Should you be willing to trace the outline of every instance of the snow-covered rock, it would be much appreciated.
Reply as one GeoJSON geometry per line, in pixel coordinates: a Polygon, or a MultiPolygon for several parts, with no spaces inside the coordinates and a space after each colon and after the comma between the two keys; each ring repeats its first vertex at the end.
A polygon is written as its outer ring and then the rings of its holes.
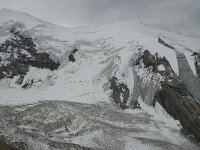
{"type": "Polygon", "coordinates": [[[18,142],[25,139],[24,143],[34,149],[62,149],[66,146],[89,147],[95,149],[133,149],[133,147],[137,149],[181,149],[194,150],[199,149],[199,145],[191,142],[180,132],[180,128],[175,120],[169,116],[161,115],[165,112],[157,102],[154,109],[145,103],[154,104],[153,100],[156,91],[160,89],[160,82],[164,79],[158,74],[154,74],[142,66],[136,68],[132,65],[139,56],[147,49],[154,55],[158,52],[160,58],[165,58],[170,62],[171,67],[163,70],[163,66],[158,66],[158,71],[163,72],[169,72],[173,70],[174,74],[179,75],[179,68],[176,55],[178,51],[184,53],[193,74],[196,74],[194,63],[191,54],[199,49],[200,45],[198,38],[191,37],[171,32],[161,30],[139,23],[127,21],[123,21],[101,26],[85,27],[61,27],[38,19],[26,13],[2,9],[0,12],[0,44],[9,38],[9,32],[12,27],[16,27],[26,35],[32,38],[37,47],[38,51],[48,53],[52,59],[61,63],[59,69],[55,71],[32,67],[24,78],[26,82],[36,81],[32,87],[24,90],[15,83],[21,78],[17,76],[12,79],[5,78],[0,81],[0,95],[1,113],[0,133],[5,138],[18,142]],[[141,110],[123,110],[113,105],[110,99],[109,80],[114,76],[122,83],[126,84],[130,90],[130,98],[129,106],[133,109],[139,100],[141,110]],[[74,49],[75,44],[79,51],[75,55],[75,62],[69,62],[69,53],[74,49]],[[160,37],[168,46],[162,44],[157,41],[160,37]],[[64,123],[66,118],[70,118],[69,124],[64,123]],[[66,125],[70,133],[66,132],[66,125]],[[141,97],[146,102],[140,101],[141,97]],[[141,92],[141,86],[144,90],[141,92]],[[143,91],[143,97],[140,95],[143,91]]]}

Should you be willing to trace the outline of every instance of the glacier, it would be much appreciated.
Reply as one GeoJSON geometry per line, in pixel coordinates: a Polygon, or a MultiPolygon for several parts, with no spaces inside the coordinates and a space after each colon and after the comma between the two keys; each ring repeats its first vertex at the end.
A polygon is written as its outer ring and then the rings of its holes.
{"type": "MultiPolygon", "coordinates": [[[[7,78],[0,80],[0,139],[11,145],[20,149],[42,149],[46,150],[79,149],[103,149],[130,150],[134,149],[143,150],[160,150],[164,149],[181,150],[198,150],[200,146],[198,142],[193,141],[181,132],[181,126],[179,121],[172,118],[162,107],[157,101],[155,107],[149,106],[155,95],[155,91],[160,89],[159,83],[163,80],[162,76],[149,73],[149,70],[142,67],[133,67],[132,64],[143,51],[147,49],[153,54],[158,53],[160,57],[165,56],[176,75],[181,75],[179,64],[177,58],[177,53],[184,55],[193,76],[196,80],[191,83],[198,81],[194,63],[195,59],[191,56],[193,52],[200,52],[200,48],[199,38],[188,35],[161,30],[142,23],[127,21],[123,21],[97,26],[63,27],[35,18],[27,13],[5,9],[0,9],[0,43],[3,43],[6,39],[10,38],[10,29],[14,26],[21,32],[32,38],[37,47],[38,51],[48,53],[55,60],[60,62],[60,67],[56,70],[52,70],[30,67],[29,72],[25,75],[23,83],[30,80],[39,81],[34,83],[31,87],[24,89],[15,83],[21,76],[16,76],[12,79],[7,78]],[[130,99],[139,103],[141,109],[122,109],[115,104],[112,99],[109,81],[114,75],[119,81],[126,84],[132,93],[130,99]],[[75,47],[79,51],[74,55],[76,62],[71,62],[67,59],[70,53],[75,47]],[[174,47],[174,49],[164,46],[158,42],[158,38],[160,38],[170,45],[174,47]],[[142,96],[139,91],[139,87],[143,89],[142,96]],[[142,85],[140,79],[144,79],[142,85]]],[[[163,71],[163,65],[158,68],[163,71]]]]}

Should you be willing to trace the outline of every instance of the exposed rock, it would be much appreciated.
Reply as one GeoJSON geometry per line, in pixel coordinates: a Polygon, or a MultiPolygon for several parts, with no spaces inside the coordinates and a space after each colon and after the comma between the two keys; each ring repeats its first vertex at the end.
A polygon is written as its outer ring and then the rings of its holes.
{"type": "MultiPolygon", "coordinates": [[[[137,95],[137,99],[139,97],[138,94],[139,93],[141,94],[141,97],[146,104],[150,106],[153,106],[155,103],[154,97],[157,92],[161,87],[160,82],[164,77],[165,76],[170,75],[174,73],[169,62],[168,61],[165,57],[162,58],[158,56],[158,52],[154,55],[153,55],[147,50],[145,50],[143,54],[144,55],[139,56],[133,64],[134,64],[134,66],[140,65],[141,61],[139,60],[143,60],[143,63],[145,68],[148,67],[148,73],[143,77],[137,77],[137,75],[134,75],[135,78],[136,76],[137,81],[134,82],[135,86],[134,87],[134,91],[140,91],[133,95],[137,95]],[[164,71],[160,71],[158,68],[159,65],[163,65],[165,69],[164,71]],[[138,89],[139,86],[139,90],[138,89]]],[[[133,73],[137,74],[134,68],[133,66],[133,73]]],[[[142,67],[141,65],[140,67],[142,67]]]]}
{"type": "Polygon", "coordinates": [[[130,95],[130,91],[126,84],[122,83],[118,83],[118,79],[116,77],[112,77],[110,81],[111,83],[112,97],[116,104],[120,106],[122,109],[126,109],[127,107],[127,103],[129,100],[130,95]]]}
{"type": "Polygon", "coordinates": [[[21,87],[24,89],[28,88],[32,86],[34,82],[33,78],[32,80],[28,81],[26,81],[26,83],[21,87]]]}
{"type": "Polygon", "coordinates": [[[172,74],[170,73],[174,73],[174,72],[170,64],[166,58],[164,57],[162,58],[158,56],[158,53],[155,53],[155,55],[151,54],[148,50],[145,50],[142,56],[141,56],[136,60],[135,65],[138,65],[139,60],[143,59],[144,67],[147,68],[151,66],[152,66],[153,70],[153,72],[162,74],[163,75],[167,74],[168,75],[172,74]],[[162,63],[163,67],[164,65],[165,71],[160,71],[158,68],[159,64],[160,66],[162,63]]]}
{"type": "Polygon", "coordinates": [[[76,47],[75,49],[71,52],[75,54],[78,50],[76,47]]]}
{"type": "MultiPolygon", "coordinates": [[[[144,66],[148,68],[148,72],[145,73],[142,80],[140,76],[141,84],[140,90],[142,100],[149,106],[154,106],[155,102],[159,102],[164,109],[175,119],[179,120],[183,128],[182,130],[184,134],[194,137],[195,140],[200,141],[200,103],[192,98],[198,99],[200,92],[200,85],[197,78],[194,75],[190,67],[184,54],[180,53],[177,53],[177,56],[179,68],[179,77],[175,74],[170,65],[168,61],[165,57],[161,58],[155,55],[154,57],[151,53],[146,51],[143,56],[137,59],[142,59],[143,57],[144,66]],[[164,66],[165,70],[160,72],[157,67],[161,64],[164,66]]],[[[141,63],[133,63],[137,65],[141,63]]],[[[133,88],[136,89],[138,88],[133,88]]]]}
{"type": "Polygon", "coordinates": [[[126,84],[122,83],[121,82],[120,86],[122,90],[123,103],[126,104],[127,104],[128,100],[129,100],[130,92],[130,91],[126,84]]]}
{"type": "Polygon", "coordinates": [[[44,53],[36,53],[35,56],[35,60],[30,60],[29,63],[31,66],[43,69],[46,68],[51,70],[55,70],[58,69],[58,68],[60,64],[59,63],[55,63],[52,59],[51,61],[49,54],[42,52],[44,53]]]}
{"type": "Polygon", "coordinates": [[[70,54],[69,57],[69,61],[74,62],[75,62],[74,54],[75,56],[75,53],[79,50],[75,48],[70,54]]]}
{"type": "Polygon", "coordinates": [[[73,54],[71,53],[69,56],[69,61],[75,62],[75,59],[73,54]]]}
{"type": "Polygon", "coordinates": [[[194,75],[190,67],[184,54],[182,53],[177,53],[177,57],[179,68],[179,77],[176,76],[175,73],[171,73],[171,75],[165,74],[165,76],[164,81],[160,82],[162,88],[156,93],[155,98],[168,113],[175,119],[179,120],[183,128],[183,133],[190,136],[193,136],[195,140],[200,141],[200,103],[194,100],[193,98],[198,99],[199,96],[200,86],[197,79],[194,75]]]}
{"type": "Polygon", "coordinates": [[[176,49],[174,47],[168,44],[160,38],[158,38],[158,42],[163,45],[171,49],[176,49]]]}
{"type": "Polygon", "coordinates": [[[196,75],[199,80],[200,80],[200,53],[195,52],[191,55],[194,56],[194,63],[196,71],[196,75]]]}
{"type": "Polygon", "coordinates": [[[200,103],[197,101],[195,101],[189,96],[185,87],[178,79],[172,78],[166,78],[165,80],[161,82],[162,89],[159,90],[156,95],[155,98],[168,113],[175,119],[179,120],[183,128],[182,130],[186,135],[193,136],[195,140],[200,141],[200,103]]]}
{"type": "Polygon", "coordinates": [[[21,85],[22,84],[24,79],[24,75],[20,75],[20,77],[15,83],[19,85],[21,85]]]}
{"type": "MultiPolygon", "coordinates": [[[[60,62],[54,62],[47,53],[43,52],[44,53],[38,53],[36,47],[36,46],[31,38],[18,31],[17,30],[16,28],[12,28],[10,31],[11,35],[11,38],[7,40],[3,43],[0,46],[0,52],[1,56],[0,57],[0,79],[9,78],[13,78],[14,76],[21,75],[26,75],[26,74],[29,70],[29,66],[40,68],[42,69],[47,68],[45,69],[56,70],[60,66],[60,62]]],[[[19,83],[16,83],[20,85],[21,79],[19,83]]]]}
{"type": "Polygon", "coordinates": [[[159,58],[157,61],[160,63],[156,63],[156,67],[157,67],[161,64],[164,66],[165,70],[166,71],[159,71],[157,68],[158,72],[159,73],[163,75],[168,75],[175,74],[169,62],[164,55],[163,58],[159,58]]]}
{"type": "Polygon", "coordinates": [[[154,64],[155,58],[155,56],[151,54],[148,50],[145,50],[143,54],[143,58],[142,56],[144,65],[145,69],[146,68],[154,64]]]}
{"type": "Polygon", "coordinates": [[[121,102],[121,89],[118,84],[118,79],[116,77],[112,77],[110,81],[111,81],[111,85],[112,95],[113,100],[117,103],[115,104],[120,104],[121,102]]]}
{"type": "Polygon", "coordinates": [[[8,78],[12,78],[11,79],[15,76],[20,75],[26,75],[26,74],[29,70],[29,66],[27,64],[23,64],[15,62],[16,63],[12,62],[9,64],[8,63],[5,67],[4,65],[0,67],[0,79],[8,78]]]}
{"type": "Polygon", "coordinates": [[[199,79],[196,78],[188,63],[188,62],[184,54],[182,53],[177,53],[177,57],[179,69],[179,76],[180,78],[183,82],[184,83],[187,90],[192,97],[197,100],[200,100],[200,83],[199,79]]]}

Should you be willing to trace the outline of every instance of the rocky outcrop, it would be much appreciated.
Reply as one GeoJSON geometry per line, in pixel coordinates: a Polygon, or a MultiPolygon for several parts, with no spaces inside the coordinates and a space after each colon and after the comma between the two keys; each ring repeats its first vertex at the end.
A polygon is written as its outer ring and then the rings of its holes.
{"type": "Polygon", "coordinates": [[[5,42],[0,45],[0,79],[9,78],[13,78],[14,76],[21,75],[26,75],[26,74],[29,70],[30,66],[39,68],[44,69],[44,68],[52,70],[57,70],[60,65],[60,63],[55,61],[50,58],[50,55],[44,52],[43,53],[39,53],[36,48],[36,46],[31,38],[18,31],[14,28],[13,27],[10,31],[11,35],[10,39],[6,40],[5,42]]]}
{"type": "MultiPolygon", "coordinates": [[[[159,57],[157,53],[155,55],[151,54],[148,50],[145,50],[142,55],[138,57],[133,64],[134,67],[140,65],[139,69],[143,69],[141,63],[142,62],[143,62],[144,68],[148,68],[145,70],[149,71],[144,74],[144,75],[140,77],[137,75],[134,75],[134,77],[138,80],[134,82],[134,91],[140,91],[136,94],[133,95],[137,95],[136,97],[136,98],[140,97],[138,95],[139,93],[140,94],[142,99],[146,104],[150,106],[154,106],[155,102],[154,98],[157,92],[161,87],[160,83],[163,78],[168,75],[174,74],[174,73],[170,64],[166,58],[164,57],[159,57]],[[159,66],[162,65],[164,68],[164,70],[159,70],[159,66]],[[138,88],[139,86],[139,90],[138,88]]],[[[133,70],[134,74],[137,74],[137,71],[133,68],[133,70]]]]}
{"type": "Polygon", "coordinates": [[[198,101],[194,101],[189,95],[185,87],[181,81],[175,78],[167,78],[161,82],[162,89],[158,91],[156,95],[155,96],[155,100],[159,102],[164,109],[175,119],[180,121],[182,128],[183,133],[194,138],[195,140],[200,141],[200,104],[198,101]]]}
{"type": "Polygon", "coordinates": [[[69,61],[74,62],[75,62],[74,54],[75,56],[75,54],[78,50],[76,48],[70,53],[69,57],[69,61]]]}
{"type": "Polygon", "coordinates": [[[11,62],[10,64],[4,65],[0,67],[0,79],[8,78],[12,78],[11,79],[15,76],[20,75],[26,75],[26,74],[29,70],[29,65],[27,64],[23,64],[16,62],[11,62]]]}
{"type": "Polygon", "coordinates": [[[111,83],[112,97],[116,104],[120,106],[122,109],[126,109],[127,107],[127,103],[129,99],[130,93],[130,91],[126,84],[122,83],[119,83],[117,78],[116,77],[112,77],[110,81],[111,83]]]}
{"type": "Polygon", "coordinates": [[[170,48],[171,49],[176,49],[174,47],[170,45],[160,38],[158,38],[158,43],[159,43],[165,46],[166,47],[170,48]]]}
{"type": "Polygon", "coordinates": [[[148,50],[145,50],[142,57],[140,58],[143,58],[143,63],[145,68],[146,68],[152,65],[153,66],[154,65],[155,57],[155,56],[151,54],[148,50]]]}
{"type": "Polygon", "coordinates": [[[194,63],[196,71],[196,75],[199,80],[200,80],[200,53],[195,52],[191,55],[194,56],[194,63]]]}
{"type": "Polygon", "coordinates": [[[28,81],[26,81],[24,85],[23,84],[22,88],[25,89],[32,86],[34,82],[33,78],[32,80],[28,81]]]}
{"type": "Polygon", "coordinates": [[[143,55],[139,57],[135,64],[137,64],[137,63],[141,58],[143,61],[144,67],[147,68],[152,67],[153,70],[152,71],[156,73],[159,73],[165,75],[163,74],[168,74],[168,75],[172,73],[174,73],[174,72],[170,64],[166,58],[164,57],[162,57],[162,58],[158,56],[158,53],[155,53],[155,55],[151,54],[148,50],[145,50],[143,53],[143,55]],[[160,68],[157,68],[161,65],[164,65],[162,66],[166,69],[163,71],[158,69],[160,68]]]}
{"type": "Polygon", "coordinates": [[[195,100],[199,100],[200,102],[200,82],[194,74],[190,67],[190,65],[188,63],[187,59],[183,53],[177,53],[177,57],[179,69],[179,76],[182,81],[185,85],[186,88],[189,93],[195,100]]]}
{"type": "Polygon", "coordinates": [[[69,61],[74,62],[75,62],[75,59],[73,54],[70,54],[69,57],[69,61]]]}
{"type": "MultiPolygon", "coordinates": [[[[195,140],[200,141],[200,103],[193,99],[198,99],[200,89],[200,85],[197,79],[194,75],[190,67],[184,54],[180,53],[177,53],[177,56],[179,68],[179,76],[176,75],[172,69],[168,61],[165,57],[161,58],[155,55],[153,55],[146,51],[142,56],[137,59],[143,59],[144,67],[148,67],[147,69],[148,71],[140,77],[141,83],[140,91],[142,100],[149,106],[154,106],[156,101],[175,119],[180,121],[182,128],[183,133],[194,138],[195,140]],[[160,71],[158,68],[159,65],[163,65],[165,69],[164,71],[160,71]]],[[[135,66],[142,62],[136,61],[135,66]]],[[[140,67],[141,70],[145,68],[140,67]]]]}
{"type": "Polygon", "coordinates": [[[24,75],[20,75],[20,78],[14,83],[20,85],[22,84],[24,79],[24,75]]]}

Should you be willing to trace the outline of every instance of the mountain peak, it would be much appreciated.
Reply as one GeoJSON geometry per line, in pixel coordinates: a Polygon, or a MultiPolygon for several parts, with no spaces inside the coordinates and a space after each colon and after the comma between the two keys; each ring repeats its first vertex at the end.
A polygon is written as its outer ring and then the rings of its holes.
{"type": "Polygon", "coordinates": [[[20,13],[22,16],[22,14],[31,16],[31,15],[25,12],[20,11],[16,10],[13,10],[5,8],[1,8],[0,11],[0,15],[3,14],[3,15],[8,14],[14,14],[12,15],[17,14],[19,15],[20,13]]]}
{"type": "Polygon", "coordinates": [[[20,22],[25,24],[26,28],[26,29],[30,29],[35,27],[36,26],[41,24],[46,25],[48,24],[48,26],[58,26],[53,24],[37,18],[33,16],[28,13],[21,11],[15,10],[11,10],[6,8],[2,8],[1,10],[0,8],[0,26],[4,24],[4,23],[11,22],[15,23],[20,22]]]}
{"type": "Polygon", "coordinates": [[[28,29],[34,28],[36,26],[40,24],[47,24],[47,22],[41,20],[33,16],[28,13],[15,10],[11,10],[6,8],[2,8],[1,10],[0,8],[0,26],[8,22],[12,22],[13,24],[19,22],[23,23],[25,24],[25,28],[28,29]]]}
{"type": "Polygon", "coordinates": [[[10,9],[5,8],[1,8],[0,11],[8,11],[10,9]]]}

